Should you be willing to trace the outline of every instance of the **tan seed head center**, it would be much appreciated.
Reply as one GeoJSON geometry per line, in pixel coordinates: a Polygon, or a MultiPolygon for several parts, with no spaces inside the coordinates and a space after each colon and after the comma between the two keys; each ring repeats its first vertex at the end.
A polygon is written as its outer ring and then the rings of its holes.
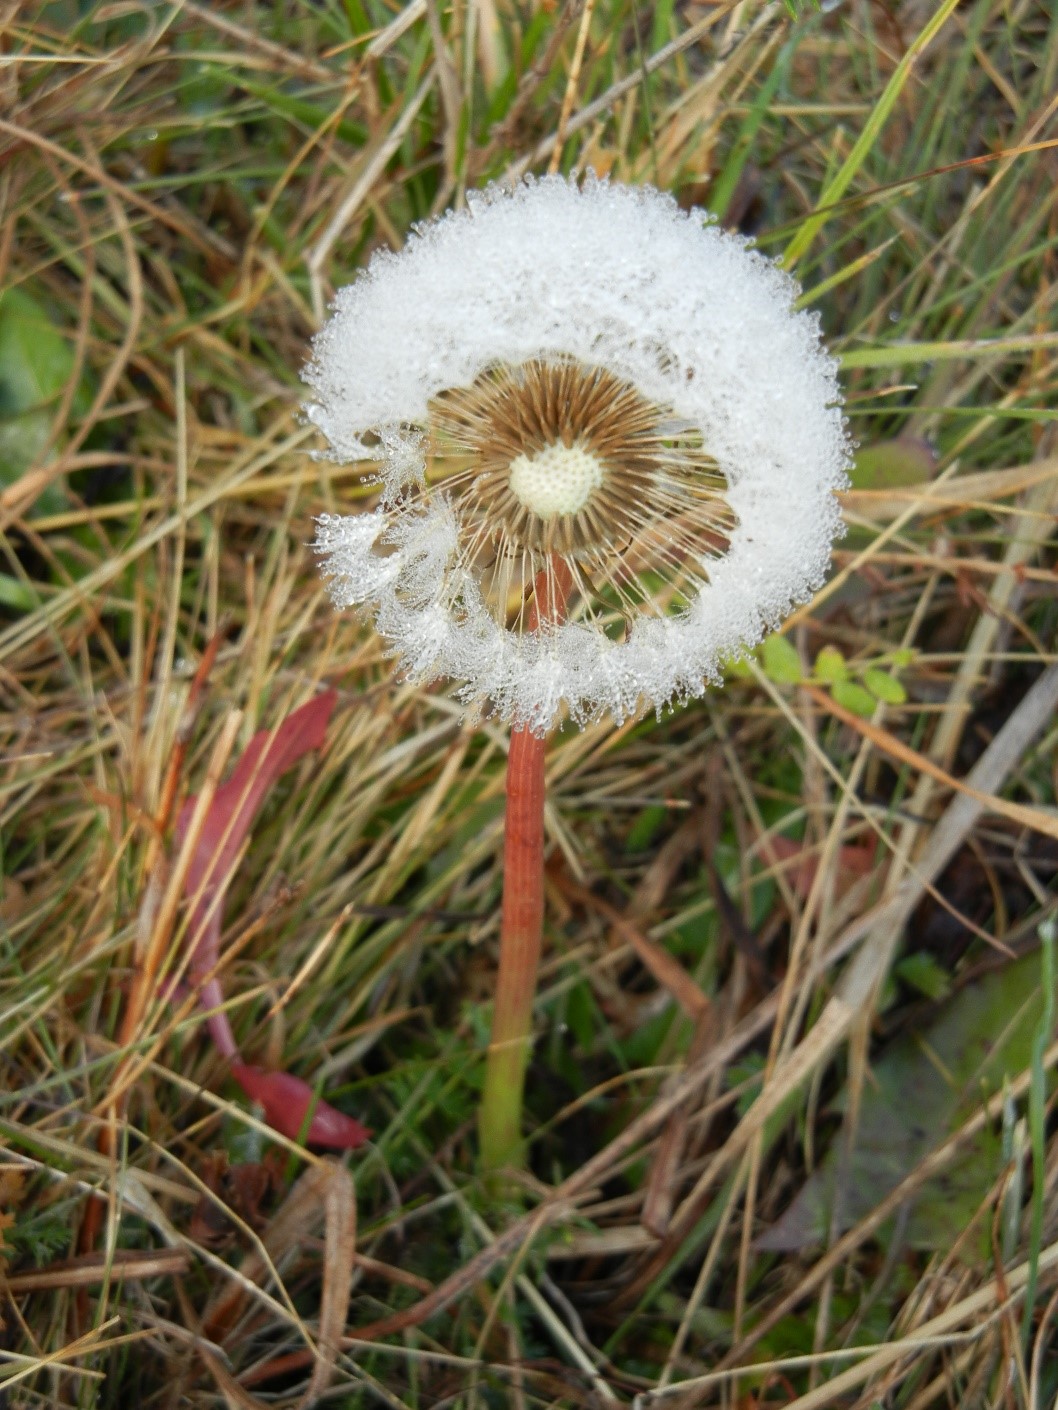
{"type": "Polygon", "coordinates": [[[470,385],[448,388],[430,402],[427,484],[438,486],[459,514],[461,584],[470,582],[496,621],[519,632],[530,630],[528,606],[541,571],[562,573],[572,585],[570,613],[617,635],[641,615],[664,615],[682,608],[708,579],[707,559],[723,555],[737,520],[726,499],[727,483],[695,425],[683,423],[672,408],[650,402],[635,386],[603,368],[583,365],[572,358],[558,357],[486,369],[470,385]]]}
{"type": "Polygon", "coordinates": [[[592,495],[603,483],[603,468],[598,458],[579,441],[569,445],[560,442],[549,444],[530,455],[520,453],[510,463],[509,490],[523,506],[540,519],[546,519],[577,514],[588,502],[592,495]]]}

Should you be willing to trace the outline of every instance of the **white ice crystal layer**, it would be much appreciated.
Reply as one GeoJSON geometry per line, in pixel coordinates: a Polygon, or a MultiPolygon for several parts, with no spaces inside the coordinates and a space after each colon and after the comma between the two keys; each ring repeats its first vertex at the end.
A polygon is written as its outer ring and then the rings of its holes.
{"type": "Polygon", "coordinates": [[[835,492],[845,485],[850,452],[833,360],[824,352],[817,316],[793,310],[799,287],[776,263],[651,188],[550,177],[468,195],[468,209],[421,226],[400,254],[380,253],[352,285],[340,291],[304,375],[315,396],[307,414],[326,436],[335,459],[381,461],[382,501],[374,514],[321,519],[317,544],[338,606],[369,605],[410,677],[424,680],[449,675],[462,682],[459,698],[541,732],[554,724],[564,706],[578,722],[607,714],[619,722],[645,708],[702,693],[722,658],[753,645],[821,584],[840,523],[835,492]],[[424,435],[430,400],[445,389],[468,386],[487,369],[551,357],[606,369],[694,428],[723,473],[737,523],[722,557],[704,559],[708,580],[683,612],[668,618],[643,614],[620,643],[581,620],[521,636],[494,622],[460,561],[458,510],[439,489],[408,497],[408,487],[424,485],[424,435]]]}

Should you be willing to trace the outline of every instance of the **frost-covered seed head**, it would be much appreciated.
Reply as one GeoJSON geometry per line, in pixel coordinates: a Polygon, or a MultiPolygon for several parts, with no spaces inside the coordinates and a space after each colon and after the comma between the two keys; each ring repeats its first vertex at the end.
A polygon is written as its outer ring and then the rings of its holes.
{"type": "Polygon", "coordinates": [[[381,484],[380,506],[371,514],[321,520],[318,542],[338,605],[375,605],[376,623],[413,677],[455,676],[461,699],[541,731],[565,708],[579,721],[607,713],[619,721],[643,708],[701,693],[721,657],[754,643],[821,582],[839,522],[834,492],[843,486],[849,454],[833,363],[821,348],[816,317],[793,311],[798,286],[773,263],[652,189],[551,178],[469,196],[469,209],[419,228],[400,255],[382,254],[338,299],[305,374],[317,400],[308,408],[338,458],[373,461],[381,484]],[[538,623],[533,592],[546,589],[548,602],[567,596],[566,618],[538,623]]]}

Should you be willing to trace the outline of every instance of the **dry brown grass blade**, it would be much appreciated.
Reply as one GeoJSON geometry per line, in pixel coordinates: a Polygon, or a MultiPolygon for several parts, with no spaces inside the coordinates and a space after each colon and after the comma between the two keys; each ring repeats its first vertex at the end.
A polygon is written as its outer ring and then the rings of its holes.
{"type": "Polygon", "coordinates": [[[469,155],[468,164],[470,174],[476,175],[487,168],[499,153],[511,143],[540,87],[550,76],[570,26],[584,7],[585,0],[565,0],[554,19],[540,58],[521,76],[514,99],[505,115],[490,134],[487,144],[469,155]]]}
{"type": "Polygon", "coordinates": [[[41,1290],[57,1290],[82,1286],[92,1286],[122,1278],[142,1279],[183,1274],[190,1266],[190,1257],[185,1249],[171,1248],[142,1254],[131,1250],[115,1250],[110,1254],[92,1254],[50,1265],[35,1271],[8,1276],[3,1279],[3,1287],[14,1296],[41,1290]]]}
{"type": "Polygon", "coordinates": [[[697,1023],[711,1011],[711,1001],[682,965],[663,947],[652,940],[608,902],[567,876],[559,876],[555,882],[565,895],[577,901],[587,909],[602,915],[614,930],[634,951],[659,984],[666,988],[690,1019],[697,1023]]]}
{"type": "Polygon", "coordinates": [[[328,1317],[331,1324],[342,1301],[343,1277],[350,1276],[355,1239],[355,1213],[352,1209],[352,1187],[348,1172],[334,1160],[322,1159],[305,1171],[291,1189],[262,1236],[261,1251],[253,1250],[247,1255],[240,1269],[240,1279],[219,1291],[211,1300],[202,1316],[203,1330],[210,1339],[222,1342],[233,1324],[242,1314],[250,1297],[249,1287],[274,1276],[277,1265],[319,1228],[321,1218],[333,1220],[336,1232],[342,1241],[328,1305],[328,1317]]]}
{"type": "Polygon", "coordinates": [[[991,798],[1053,715],[1058,702],[1058,668],[1051,667],[1029,691],[969,775],[963,789],[934,827],[927,848],[893,895],[871,912],[871,924],[861,917],[835,943],[836,950],[867,932],[874,939],[863,945],[810,1031],[785,1057],[728,1141],[711,1159],[673,1218],[671,1237],[674,1241],[685,1235],[698,1215],[703,1195],[714,1186],[722,1170],[730,1167],[745,1151],[765,1123],[800,1086],[824,1066],[870,1004],[891,963],[893,952],[912,910],[971,831],[991,798]]]}
{"type": "MultiPolygon", "coordinates": [[[[1003,1092],[993,1096],[951,1136],[935,1149],[858,1224],[835,1241],[817,1263],[800,1277],[796,1285],[775,1304],[755,1327],[719,1361],[717,1372],[733,1368],[744,1362],[752,1348],[809,1296],[911,1199],[927,1182],[947,1169],[958,1157],[965,1144],[1002,1117],[1004,1104],[1026,1095],[1032,1075],[1024,1072],[1003,1092]]],[[[1058,1062],[1058,1045],[1053,1045],[1044,1056],[1043,1069],[1050,1072],[1058,1062]]]]}
{"type": "Polygon", "coordinates": [[[460,1295],[471,1290],[484,1280],[496,1265],[518,1251],[552,1224],[570,1212],[571,1204],[567,1198],[554,1197],[534,1211],[516,1220],[466,1264],[416,1304],[390,1316],[354,1329],[351,1335],[356,1340],[370,1341],[397,1334],[422,1324],[430,1318],[449,1307],[460,1295]]]}
{"type": "Polygon", "coordinates": [[[229,1410],[267,1410],[267,1403],[256,1398],[239,1383],[207,1345],[201,1342],[196,1345],[195,1350],[211,1375],[229,1410]]]}
{"type": "Polygon", "coordinates": [[[321,1396],[332,1380],[347,1320],[356,1251],[356,1207],[353,1181],[348,1169],[334,1161],[327,1161],[324,1168],[328,1176],[324,1192],[324,1215],[325,1247],[316,1362],[308,1389],[300,1404],[305,1410],[321,1396]]]}
{"type": "MultiPolygon", "coordinates": [[[[847,709],[826,692],[811,684],[804,687],[820,707],[860,734],[874,746],[899,762],[972,800],[985,810],[998,814],[1040,833],[1058,839],[1058,817],[1047,811],[1011,802],[954,777],[925,755],[905,744],[889,731],[847,709]]],[[[1051,689],[1042,692],[1042,698],[1047,701],[1055,692],[1051,689]]],[[[1043,728],[1045,717],[1038,721],[1036,728],[1043,728]]],[[[1053,681],[1053,669],[1044,680],[1053,681]]],[[[1012,758],[1010,768],[1017,761],[1012,758]]]]}
{"type": "MultiPolygon", "coordinates": [[[[933,828],[923,852],[882,909],[882,916],[871,931],[875,941],[865,945],[844,977],[842,991],[848,1001],[858,1007],[868,1002],[886,972],[902,929],[924,889],[924,885],[935,880],[987,808],[992,808],[995,794],[1039,734],[1051,721],[1058,706],[1058,666],[1052,666],[1038,679],[1010,716],[966,779],[963,787],[933,828]]],[[[1031,819],[1018,819],[1030,826],[1039,810],[1025,810],[1031,819]]]]}
{"type": "Polygon", "coordinates": [[[192,0],[183,0],[181,8],[186,13],[194,16],[207,26],[235,40],[242,49],[261,53],[271,60],[280,71],[309,78],[332,87],[336,79],[335,71],[325,64],[308,59],[297,51],[271,41],[251,27],[244,27],[214,7],[199,4],[192,0]]]}
{"type": "MultiPolygon", "coordinates": [[[[949,1347],[982,1336],[989,1327],[1026,1288],[1030,1277],[1029,1262],[1025,1262],[994,1278],[938,1315],[919,1325],[910,1336],[897,1338],[873,1351],[858,1365],[832,1376],[825,1385],[788,1403],[786,1410],[821,1410],[846,1396],[849,1391],[903,1361],[912,1369],[926,1348],[949,1347]]],[[[1038,1264],[1039,1276],[1051,1274],[1058,1268],[1058,1244],[1052,1244],[1041,1252],[1038,1264]]]]}
{"type": "Polygon", "coordinates": [[[910,506],[916,514],[928,514],[946,510],[960,510],[968,508],[991,508],[998,501],[1043,484],[1058,477],[1058,455],[1010,468],[967,473],[956,477],[899,488],[874,490],[854,489],[843,491],[839,497],[844,509],[863,516],[874,524],[904,515],[910,506]]]}
{"type": "Polygon", "coordinates": [[[550,174],[557,172],[559,165],[569,119],[575,99],[589,31],[596,0],[584,0],[579,23],[576,40],[554,142],[554,146],[548,168],[550,174]]]}
{"type": "MultiPolygon", "coordinates": [[[[160,868],[157,891],[151,886],[144,897],[140,920],[142,948],[135,987],[131,997],[125,1027],[130,1040],[139,1030],[149,1005],[157,998],[157,982],[167,959],[180,905],[185,892],[187,879],[211,805],[230,757],[243,721],[242,712],[230,711],[213,750],[179,853],[162,881],[160,868]]],[[[123,1088],[123,1083],[116,1083],[115,1098],[123,1088]]]]}
{"type": "MultiPolygon", "coordinates": [[[[187,752],[202,703],[202,696],[223,637],[218,633],[208,642],[194,676],[177,730],[162,785],[157,813],[144,867],[145,896],[153,896],[160,905],[164,881],[159,872],[165,833],[172,824],[187,752]]],[[[136,956],[136,972],[122,1022],[120,1041],[124,1046],[132,1042],[154,989],[163,957],[161,947],[157,944],[158,930],[151,931],[149,924],[142,924],[140,934],[142,949],[136,956]]],[[[218,775],[209,786],[212,794],[216,790],[218,775]]],[[[225,762],[223,758],[217,767],[222,770],[225,762]]]]}
{"type": "Polygon", "coordinates": [[[637,923],[662,909],[673,890],[680,870],[698,854],[706,855],[710,849],[711,838],[709,815],[707,809],[692,809],[671,835],[662,843],[644,870],[629,903],[627,915],[637,923]]]}
{"type": "Polygon", "coordinates": [[[432,41],[438,86],[445,117],[443,139],[446,185],[449,189],[455,184],[459,129],[465,100],[457,70],[449,51],[436,0],[426,0],[426,13],[432,41]]]}
{"type": "MultiPolygon", "coordinates": [[[[681,1168],[693,1104],[689,1102],[671,1114],[658,1141],[647,1180],[641,1215],[641,1225],[652,1235],[661,1237],[668,1233],[677,1190],[681,1179],[681,1168]]],[[[714,1037],[713,1011],[711,1007],[698,1015],[693,1036],[687,1054],[687,1065],[693,1065],[707,1053],[714,1037]]]]}
{"type": "Polygon", "coordinates": [[[119,1324],[121,1319],[115,1316],[52,1352],[37,1356],[6,1353],[8,1359],[21,1368],[5,1377],[3,1383],[5,1395],[13,1386],[46,1368],[61,1368],[64,1374],[99,1382],[104,1381],[104,1373],[93,1367],[80,1367],[75,1364],[78,1358],[126,1343],[143,1340],[143,1332],[109,1338],[104,1335],[119,1324]]]}
{"type": "MultiPolygon", "coordinates": [[[[151,1003],[159,1001],[158,982],[167,960],[185,880],[193,858],[192,832],[196,842],[229,756],[241,719],[239,712],[230,713],[212,757],[185,843],[172,869],[165,865],[160,852],[160,831],[152,836],[149,851],[151,867],[141,900],[132,986],[122,1019],[121,1045],[128,1050],[138,1037],[151,1003]]],[[[147,1053],[130,1054],[118,1067],[101,1107],[106,1117],[97,1134],[98,1150],[111,1160],[116,1158],[119,1121],[123,1118],[130,1089],[136,1084],[157,1052],[161,1039],[156,1037],[147,1053]]],[[[90,1201],[79,1232],[78,1248],[82,1254],[91,1255],[97,1241],[104,1214],[104,1201],[97,1199],[90,1201]]],[[[171,806],[175,793],[163,797],[163,804],[171,806]]],[[[173,755],[183,757],[179,748],[173,755]]],[[[182,723],[190,723],[186,714],[182,723]]]]}
{"type": "MultiPolygon", "coordinates": [[[[644,75],[648,76],[703,39],[724,17],[739,7],[736,0],[721,0],[708,13],[648,58],[632,72],[613,83],[599,98],[592,101],[570,117],[566,126],[566,138],[570,137],[610,111],[620,100],[643,83],[644,75]]],[[[504,180],[516,180],[527,171],[549,159],[558,139],[557,131],[540,142],[531,152],[509,165],[504,173],[504,180]]]]}
{"type": "Polygon", "coordinates": [[[323,273],[334,245],[348,226],[412,126],[436,81],[436,68],[431,68],[408,103],[394,117],[394,121],[365,153],[360,170],[323,231],[306,255],[306,265],[309,273],[313,312],[318,322],[322,321],[326,304],[323,273]]]}

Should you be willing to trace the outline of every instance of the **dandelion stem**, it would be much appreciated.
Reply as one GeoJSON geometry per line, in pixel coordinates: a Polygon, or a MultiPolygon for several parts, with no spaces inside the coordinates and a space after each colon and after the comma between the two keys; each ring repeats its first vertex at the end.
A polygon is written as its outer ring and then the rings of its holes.
{"type": "MultiPolygon", "coordinates": [[[[546,738],[523,726],[512,729],[508,756],[504,844],[504,877],[499,959],[492,1028],[479,1121],[481,1161],[485,1171],[493,1172],[525,1163],[521,1131],[525,1077],[531,1046],[532,1016],[541,948],[543,919],[545,766],[546,738]]],[[[571,584],[569,571],[556,555],[536,578],[528,628],[535,631],[540,621],[561,622],[571,584]]]]}
{"type": "Polygon", "coordinates": [[[488,1171],[522,1164],[521,1120],[525,1075],[529,1055],[533,1005],[541,946],[543,910],[543,827],[545,740],[522,728],[511,733],[507,775],[504,851],[504,881],[499,966],[492,1028],[479,1126],[482,1165],[488,1171]]]}

